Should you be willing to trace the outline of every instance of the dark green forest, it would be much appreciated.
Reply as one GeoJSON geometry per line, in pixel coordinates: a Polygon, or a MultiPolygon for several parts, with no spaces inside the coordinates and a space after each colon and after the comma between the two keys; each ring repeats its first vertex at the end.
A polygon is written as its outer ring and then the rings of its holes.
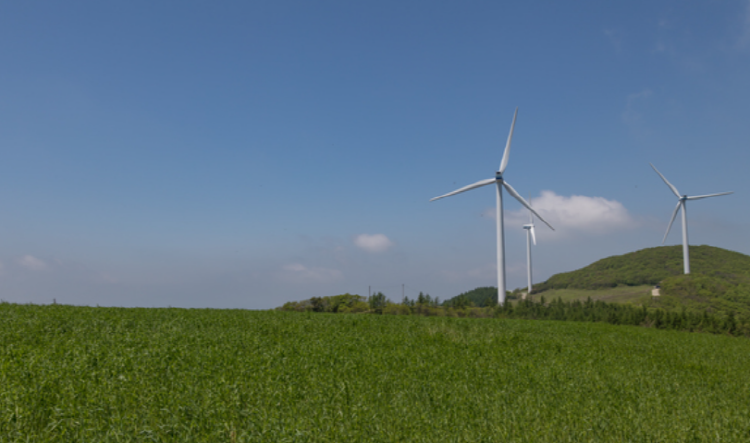
{"type": "Polygon", "coordinates": [[[484,307],[495,306],[497,303],[497,295],[498,291],[496,287],[492,286],[493,287],[479,287],[469,291],[462,293],[457,296],[447,300],[442,304],[445,306],[471,306],[484,307]]]}

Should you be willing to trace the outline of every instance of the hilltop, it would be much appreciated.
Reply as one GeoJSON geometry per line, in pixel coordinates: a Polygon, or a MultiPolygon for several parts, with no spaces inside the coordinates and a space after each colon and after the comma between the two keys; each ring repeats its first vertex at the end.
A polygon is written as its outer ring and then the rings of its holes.
{"type": "Polygon", "coordinates": [[[645,249],[622,255],[605,258],[579,270],[554,275],[545,282],[535,285],[534,294],[550,296],[562,290],[582,290],[605,292],[623,291],[627,287],[640,287],[642,292],[644,285],[661,285],[661,296],[653,298],[645,294],[636,299],[622,300],[669,310],[681,309],[725,313],[750,313],[750,256],[716,247],[703,245],[690,247],[691,275],[683,275],[682,249],[680,245],[645,249]]]}
{"type": "MultiPolygon", "coordinates": [[[[605,258],[578,270],[554,275],[544,282],[535,285],[534,292],[538,293],[552,289],[585,289],[592,290],[610,288],[620,285],[633,286],[658,284],[670,277],[683,275],[682,246],[672,246],[649,248],[617,256],[605,258]]],[[[716,247],[703,245],[690,247],[691,276],[702,275],[721,279],[730,284],[750,283],[750,256],[716,247]]]]}
{"type": "MultiPolygon", "coordinates": [[[[703,245],[690,247],[691,275],[683,275],[682,246],[672,246],[649,248],[621,255],[604,258],[578,270],[554,275],[545,282],[534,284],[533,298],[538,299],[544,297],[547,301],[559,298],[566,301],[591,299],[617,303],[627,303],[668,310],[708,311],[724,314],[750,314],[750,256],[716,247],[703,245]],[[661,296],[651,298],[651,287],[655,285],[661,285],[661,296]]],[[[454,305],[458,300],[478,306],[486,306],[489,297],[495,298],[498,290],[494,287],[481,287],[461,294],[446,301],[444,305],[454,305]]],[[[525,288],[519,288],[509,294],[508,300],[518,299],[525,288]]]]}
{"type": "Polygon", "coordinates": [[[469,291],[460,294],[444,302],[443,305],[448,306],[459,304],[471,305],[480,307],[493,306],[497,303],[497,297],[498,291],[496,287],[492,286],[493,287],[479,287],[469,291]]]}

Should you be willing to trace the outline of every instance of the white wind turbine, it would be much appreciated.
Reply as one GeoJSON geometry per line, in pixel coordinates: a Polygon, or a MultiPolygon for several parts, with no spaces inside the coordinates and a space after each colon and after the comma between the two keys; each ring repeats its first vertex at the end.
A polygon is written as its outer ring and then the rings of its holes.
{"type": "Polygon", "coordinates": [[[526,230],[527,242],[527,275],[528,283],[527,296],[531,294],[532,288],[532,271],[531,248],[531,242],[536,245],[535,231],[534,230],[533,215],[530,211],[529,215],[530,217],[530,223],[522,227],[526,230]]]}
{"type": "Polygon", "coordinates": [[[473,189],[492,184],[496,184],[496,218],[497,240],[497,269],[498,291],[498,304],[504,304],[506,292],[505,273],[504,231],[503,216],[502,191],[503,187],[524,206],[528,209],[553,230],[552,226],[548,223],[537,213],[530,206],[516,191],[509,183],[504,180],[503,175],[508,163],[511,142],[518,109],[516,108],[503,156],[499,169],[495,174],[494,178],[486,179],[437,197],[431,199],[431,201],[458,194],[473,189]]]}
{"type": "Polygon", "coordinates": [[[651,166],[678,198],[678,202],[673,213],[663,240],[662,244],[664,244],[669,233],[678,211],[682,208],[682,233],[683,247],[684,273],[689,275],[690,271],[688,242],[687,222],[686,211],[686,201],[691,200],[696,200],[706,198],[730,194],[734,191],[706,195],[694,196],[681,195],[675,186],[670,183],[655,167],[654,165],[650,163],[651,166]]]}

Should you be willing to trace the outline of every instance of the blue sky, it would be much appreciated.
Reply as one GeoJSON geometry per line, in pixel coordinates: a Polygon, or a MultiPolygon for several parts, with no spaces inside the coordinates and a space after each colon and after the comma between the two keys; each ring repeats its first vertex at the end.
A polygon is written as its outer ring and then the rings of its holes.
{"type": "MultiPolygon", "coordinates": [[[[444,299],[475,287],[495,285],[494,193],[489,187],[430,203],[428,199],[495,174],[515,107],[520,107],[506,179],[558,229],[553,233],[540,226],[534,256],[535,282],[616,254],[659,245],[677,200],[647,164],[651,161],[685,195],[735,191],[733,195],[688,204],[690,244],[707,244],[750,254],[747,168],[750,161],[750,1],[574,2],[253,2],[5,2],[0,9],[0,300],[19,302],[130,306],[222,307],[264,309],[308,297],[379,290],[394,299],[424,291],[444,299]]],[[[525,217],[518,203],[506,198],[506,236],[509,289],[525,285],[525,217]]],[[[680,243],[679,224],[666,243],[680,243]]]]}

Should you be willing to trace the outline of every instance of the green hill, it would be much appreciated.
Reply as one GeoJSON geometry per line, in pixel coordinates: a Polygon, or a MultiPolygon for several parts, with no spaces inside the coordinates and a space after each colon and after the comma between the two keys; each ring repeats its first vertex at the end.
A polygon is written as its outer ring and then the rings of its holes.
{"type": "MultiPolygon", "coordinates": [[[[534,286],[534,298],[538,299],[543,296],[547,300],[561,298],[565,301],[592,299],[618,303],[628,303],[669,310],[707,311],[725,314],[750,314],[750,256],[716,247],[703,245],[690,247],[691,275],[683,275],[682,247],[678,245],[644,249],[626,254],[605,258],[578,270],[554,275],[547,280],[534,286]],[[661,285],[661,297],[651,297],[651,288],[655,285],[661,285]]],[[[496,299],[497,291],[496,287],[480,287],[447,300],[444,305],[448,306],[461,305],[487,306],[488,302],[496,299]]],[[[508,300],[515,300],[525,288],[520,288],[510,293],[508,300]]]]}
{"type": "Polygon", "coordinates": [[[601,292],[617,288],[661,284],[661,297],[648,296],[640,297],[641,304],[670,310],[683,308],[693,311],[707,310],[711,312],[736,313],[750,313],[750,256],[720,248],[703,245],[690,247],[691,275],[683,275],[682,249],[680,245],[645,249],[622,255],[605,258],[579,270],[554,275],[545,282],[535,285],[534,293],[542,295],[547,291],[554,293],[558,290],[584,290],[601,292]]]}
{"type": "MultiPolygon", "coordinates": [[[[669,246],[645,249],[622,255],[605,258],[579,270],[554,275],[544,282],[535,285],[535,294],[550,289],[601,289],[619,286],[657,285],[668,277],[683,275],[682,246],[669,246]]],[[[690,246],[691,275],[697,274],[719,278],[733,284],[750,281],[750,256],[736,252],[710,246],[690,246]]]]}
{"type": "Polygon", "coordinates": [[[459,305],[463,306],[467,306],[471,305],[481,307],[492,306],[496,304],[498,291],[496,287],[479,287],[460,294],[448,300],[443,303],[444,306],[455,306],[459,305]]]}

